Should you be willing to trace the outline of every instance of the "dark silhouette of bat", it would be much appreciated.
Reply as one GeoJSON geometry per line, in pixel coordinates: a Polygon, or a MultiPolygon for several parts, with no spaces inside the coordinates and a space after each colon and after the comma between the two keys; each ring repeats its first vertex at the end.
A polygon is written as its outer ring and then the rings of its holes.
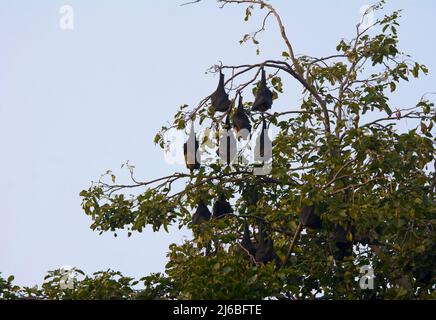
{"type": "Polygon", "coordinates": [[[247,221],[244,221],[244,230],[243,237],[241,242],[241,246],[253,257],[255,257],[256,251],[256,250],[251,239],[251,236],[249,228],[247,221]]]}
{"type": "Polygon", "coordinates": [[[262,67],[262,74],[261,79],[256,95],[255,100],[253,104],[252,110],[255,111],[265,112],[271,108],[273,101],[273,96],[272,92],[268,89],[266,81],[266,78],[265,71],[262,67]]]}
{"type": "Polygon", "coordinates": [[[246,201],[248,206],[255,206],[259,200],[259,193],[256,187],[252,185],[248,185],[243,191],[242,194],[244,197],[246,201]]]}
{"type": "Polygon", "coordinates": [[[220,78],[218,86],[216,90],[211,96],[212,107],[214,111],[221,112],[226,112],[230,109],[231,102],[228,95],[225,90],[224,82],[224,75],[220,70],[220,78]]]}
{"type": "Polygon", "coordinates": [[[224,194],[220,194],[219,198],[216,201],[213,206],[212,211],[212,218],[219,218],[223,216],[223,215],[230,214],[234,212],[233,209],[230,204],[226,199],[224,194]]]}
{"type": "Polygon", "coordinates": [[[228,114],[225,121],[224,129],[226,130],[230,130],[231,128],[230,119],[230,115],[228,114]]]}
{"type": "Polygon", "coordinates": [[[280,263],[280,261],[274,250],[273,239],[267,234],[262,225],[260,225],[259,228],[258,241],[255,247],[256,250],[255,257],[256,262],[264,264],[273,261],[275,261],[277,267],[280,263]]]}
{"type": "Polygon", "coordinates": [[[211,213],[207,206],[205,205],[204,201],[199,201],[198,206],[195,213],[193,214],[192,219],[192,223],[197,226],[200,225],[205,222],[210,220],[211,216],[211,213]]]}
{"type": "Polygon", "coordinates": [[[209,221],[211,217],[211,213],[206,205],[203,200],[200,200],[196,210],[192,217],[192,222],[193,226],[192,230],[195,237],[198,241],[198,246],[200,249],[205,248],[205,255],[210,255],[212,251],[212,247],[210,241],[206,241],[203,237],[204,231],[203,223],[209,221]]]}
{"type": "Polygon", "coordinates": [[[255,161],[268,161],[271,159],[271,155],[270,151],[267,155],[266,150],[267,145],[269,149],[271,146],[272,148],[272,143],[270,139],[268,134],[267,125],[265,119],[263,119],[262,122],[262,128],[261,132],[259,136],[256,140],[255,153],[255,161]]]}
{"type": "Polygon", "coordinates": [[[320,229],[322,226],[322,221],[316,211],[317,206],[316,205],[306,206],[308,205],[303,205],[300,216],[300,221],[304,227],[307,227],[313,229],[320,229]]]}
{"type": "Polygon", "coordinates": [[[238,106],[233,116],[233,128],[235,129],[238,138],[241,137],[245,140],[249,136],[252,127],[249,119],[245,112],[243,105],[243,99],[241,95],[239,97],[239,101],[238,106]]]}
{"type": "Polygon", "coordinates": [[[335,244],[337,249],[335,253],[335,259],[341,261],[346,257],[351,256],[353,252],[353,243],[352,239],[354,238],[353,230],[349,227],[345,228],[339,225],[336,226],[335,235],[335,244]]]}
{"type": "Polygon", "coordinates": [[[419,266],[418,268],[417,266],[413,272],[413,275],[417,284],[421,286],[427,286],[431,282],[433,278],[433,274],[435,273],[434,266],[433,267],[419,266]]]}
{"type": "Polygon", "coordinates": [[[436,243],[433,243],[428,249],[421,253],[415,256],[415,266],[413,269],[413,276],[417,285],[426,287],[427,285],[433,286],[436,282],[436,243]]]}
{"type": "Polygon", "coordinates": [[[198,152],[199,147],[199,143],[196,137],[194,129],[194,124],[192,124],[189,137],[187,141],[187,142],[184,143],[184,155],[185,161],[187,168],[191,171],[200,169],[200,162],[199,158],[200,156],[198,152]]]}
{"type": "Polygon", "coordinates": [[[233,133],[230,129],[231,129],[230,121],[230,117],[228,114],[225,121],[224,130],[226,130],[226,134],[221,137],[219,141],[219,147],[217,151],[217,152],[221,159],[223,159],[227,164],[229,166],[237,154],[237,143],[233,133]],[[225,154],[219,154],[221,153],[219,152],[223,153],[225,154]],[[224,146],[224,149],[221,147],[224,146]]]}

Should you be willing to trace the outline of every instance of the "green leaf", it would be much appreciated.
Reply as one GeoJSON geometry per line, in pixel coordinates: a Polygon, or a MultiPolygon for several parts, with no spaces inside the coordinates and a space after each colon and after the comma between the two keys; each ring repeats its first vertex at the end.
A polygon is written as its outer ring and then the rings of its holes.
{"type": "Polygon", "coordinates": [[[422,71],[425,75],[427,75],[429,71],[427,67],[424,65],[420,65],[420,67],[422,71]]]}
{"type": "Polygon", "coordinates": [[[392,111],[388,105],[384,105],[383,107],[386,113],[387,113],[389,117],[391,116],[393,112],[392,111]]]}

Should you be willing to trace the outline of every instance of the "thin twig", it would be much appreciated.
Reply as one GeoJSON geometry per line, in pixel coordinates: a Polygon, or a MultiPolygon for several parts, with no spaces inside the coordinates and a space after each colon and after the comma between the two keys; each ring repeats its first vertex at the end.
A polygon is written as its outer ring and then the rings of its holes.
{"type": "Polygon", "coordinates": [[[303,224],[304,223],[300,222],[296,230],[293,238],[290,244],[287,254],[282,263],[282,268],[284,268],[288,262],[289,259],[291,255],[295,245],[298,237],[299,237],[303,228],[303,224]]]}

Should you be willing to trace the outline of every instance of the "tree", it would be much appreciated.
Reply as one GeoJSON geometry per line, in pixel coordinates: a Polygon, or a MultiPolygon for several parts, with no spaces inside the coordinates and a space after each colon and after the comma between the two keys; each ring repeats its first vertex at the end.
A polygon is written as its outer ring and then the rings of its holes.
{"type": "MultiPolygon", "coordinates": [[[[83,209],[92,220],[91,229],[100,232],[142,232],[146,226],[151,226],[155,232],[173,225],[194,229],[194,239],[170,246],[165,275],[152,275],[145,279],[144,293],[117,290],[115,296],[127,298],[137,297],[167,299],[179,298],[192,299],[257,299],[271,297],[282,299],[434,299],[436,250],[435,238],[435,206],[436,175],[432,168],[435,153],[433,131],[436,114],[434,106],[425,96],[415,105],[400,109],[393,108],[388,97],[396,92],[397,84],[427,73],[427,68],[399,50],[397,30],[401,11],[393,11],[369,26],[357,25],[354,39],[340,41],[334,54],[319,58],[303,55],[296,55],[279,14],[270,3],[262,0],[219,0],[221,7],[231,4],[247,5],[245,21],[251,17],[253,10],[264,10],[265,18],[259,31],[244,36],[241,42],[252,41],[259,48],[257,37],[271,18],[278,24],[281,38],[286,48],[280,60],[267,60],[254,64],[213,66],[211,72],[229,73],[225,85],[233,105],[243,90],[245,99],[250,101],[248,93],[251,89],[256,97],[265,87],[259,77],[264,69],[274,105],[287,103],[281,99],[284,77],[301,87],[301,104],[297,111],[274,112],[274,108],[260,112],[252,110],[253,102],[243,103],[243,109],[234,107],[226,113],[217,113],[211,104],[212,95],[205,98],[193,109],[185,105],[176,113],[171,127],[163,127],[154,140],[163,149],[169,147],[164,135],[171,129],[184,130],[190,123],[228,129],[230,116],[241,109],[248,114],[252,126],[258,130],[274,127],[279,131],[272,141],[271,173],[256,175],[253,170],[269,162],[242,162],[243,152],[238,153],[237,161],[219,161],[218,157],[191,170],[144,182],[135,179],[133,166],[127,165],[133,180],[128,184],[118,184],[110,171],[88,189],[81,192],[83,209]],[[217,199],[232,204],[233,210],[217,218],[191,219],[199,204],[211,208],[217,199]],[[361,288],[361,267],[371,268],[375,276],[373,289],[361,288]],[[401,133],[397,128],[406,119],[415,119],[418,126],[401,133]],[[370,35],[371,27],[381,31],[376,35],[370,35]],[[142,190],[133,196],[128,196],[132,189],[142,190]],[[251,81],[241,81],[245,76],[251,81]]],[[[215,130],[198,141],[204,146],[221,140],[215,130]]],[[[385,1],[381,1],[367,10],[383,11],[385,1]]],[[[248,138],[261,143],[254,134],[248,138]]]]}

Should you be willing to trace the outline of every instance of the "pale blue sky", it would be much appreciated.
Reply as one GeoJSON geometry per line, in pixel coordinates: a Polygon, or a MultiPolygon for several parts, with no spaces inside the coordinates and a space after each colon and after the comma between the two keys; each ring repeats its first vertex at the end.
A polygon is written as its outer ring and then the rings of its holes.
{"type": "MultiPolygon", "coordinates": [[[[148,230],[129,239],[123,234],[116,238],[109,234],[100,236],[89,229],[90,220],[81,210],[79,192],[109,168],[120,174],[120,165],[128,160],[135,164],[140,178],[147,179],[185,169],[164,164],[162,151],[152,144],[153,137],[162,124],[171,119],[179,104],[194,104],[215,89],[217,79],[204,73],[207,68],[221,60],[226,64],[248,63],[279,57],[284,49],[272,20],[262,38],[263,54],[258,58],[252,45],[242,46],[238,42],[243,34],[256,30],[259,19],[246,23],[242,22],[245,6],[229,6],[223,10],[218,9],[215,0],[206,0],[195,6],[179,7],[180,1],[120,1],[94,0],[48,1],[0,0],[0,271],[4,275],[15,274],[18,284],[39,284],[47,271],[66,265],[81,267],[86,273],[111,268],[136,277],[163,270],[167,248],[171,242],[180,242],[183,236],[180,232],[155,234],[148,230]],[[75,31],[62,31],[59,27],[59,6],[70,4],[75,10],[75,31]]],[[[316,0],[294,1],[276,0],[272,2],[280,12],[297,53],[325,56],[334,53],[335,46],[342,37],[351,38],[359,18],[359,7],[372,2],[361,0],[316,0]]],[[[399,86],[399,93],[391,100],[400,107],[414,104],[424,92],[436,91],[434,72],[436,68],[434,32],[436,28],[436,1],[391,0],[388,8],[404,8],[401,31],[401,48],[429,67],[432,74],[409,87],[399,86]]],[[[283,108],[296,103],[300,86],[291,81],[286,88],[289,102],[281,102],[283,108]]]]}

